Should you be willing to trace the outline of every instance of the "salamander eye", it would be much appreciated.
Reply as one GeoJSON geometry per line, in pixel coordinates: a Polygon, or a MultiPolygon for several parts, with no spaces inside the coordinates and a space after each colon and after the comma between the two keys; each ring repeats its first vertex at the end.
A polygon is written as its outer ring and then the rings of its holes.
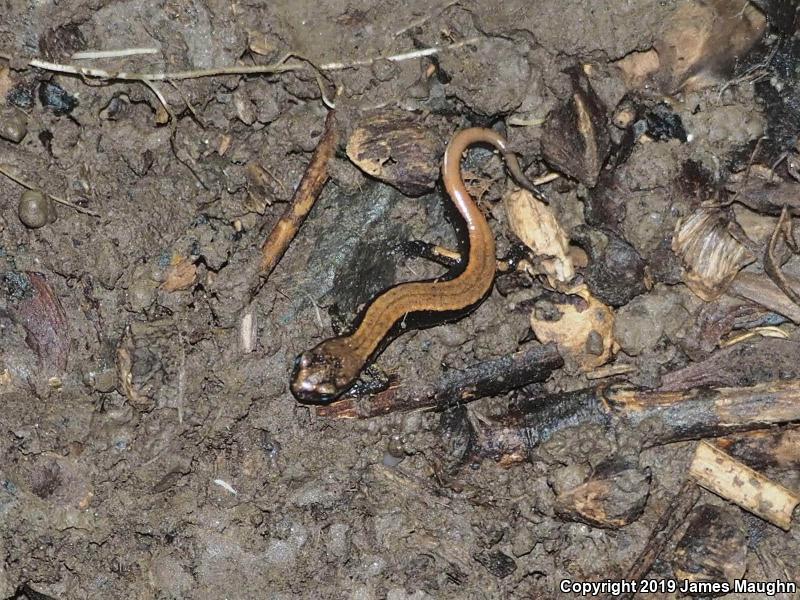
{"type": "Polygon", "coordinates": [[[312,355],[308,352],[303,352],[296,357],[293,366],[295,370],[302,368],[306,368],[310,366],[312,362],[312,355]]]}

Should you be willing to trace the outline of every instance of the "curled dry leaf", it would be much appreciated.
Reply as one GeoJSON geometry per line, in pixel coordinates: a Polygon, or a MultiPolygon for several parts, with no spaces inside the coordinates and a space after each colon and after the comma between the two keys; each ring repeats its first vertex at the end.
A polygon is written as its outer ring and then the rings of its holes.
{"type": "Polygon", "coordinates": [[[543,128],[542,151],[545,160],[557,170],[590,187],[595,187],[601,169],[610,151],[610,137],[607,126],[606,107],[594,91],[586,75],[577,67],[568,71],[571,78],[573,93],[569,100],[555,108],[548,116],[543,128]]]}
{"type": "Polygon", "coordinates": [[[161,285],[161,289],[167,292],[171,292],[188,289],[197,281],[197,266],[188,258],[181,256],[175,256],[172,260],[170,265],[165,272],[165,279],[161,285]]]}
{"type": "Polygon", "coordinates": [[[521,189],[508,194],[503,198],[510,226],[517,237],[539,257],[543,257],[539,264],[547,276],[551,286],[556,288],[558,282],[563,283],[569,282],[576,275],[572,259],[569,254],[569,240],[550,207],[534,197],[528,190],[521,189]]]}
{"type": "MultiPolygon", "coordinates": [[[[729,289],[730,293],[755,303],[771,311],[787,317],[795,323],[800,325],[800,306],[788,298],[785,294],[766,274],[761,274],[744,271],[739,273],[733,281],[729,289]]],[[[800,290],[800,282],[793,278],[786,277],[788,283],[794,287],[800,290]]]]}
{"type": "Polygon", "coordinates": [[[347,144],[346,151],[351,161],[368,174],[396,188],[407,195],[418,196],[433,190],[439,175],[439,163],[443,150],[443,142],[433,129],[413,115],[398,111],[386,111],[369,116],[362,121],[352,134],[347,144]]]}
{"type": "Polygon", "coordinates": [[[616,62],[629,88],[640,88],[654,81],[660,91],[666,94],[672,94],[681,90],[696,90],[715,85],[730,73],[735,64],[754,46],[766,30],[766,18],[750,3],[734,3],[727,0],[694,0],[680,3],[670,19],[666,21],[651,50],[631,54],[616,62]]]}
{"type": "Polygon", "coordinates": [[[567,367],[585,372],[593,370],[609,361],[616,348],[612,333],[614,324],[614,311],[593,296],[584,283],[571,289],[563,303],[551,303],[545,308],[538,304],[531,315],[531,327],[539,341],[543,343],[555,342],[567,367]]]}
{"type": "Polygon", "coordinates": [[[729,222],[724,212],[717,209],[700,208],[686,219],[678,222],[672,244],[673,251],[680,257],[685,270],[684,281],[695,294],[707,302],[720,296],[725,291],[741,269],[755,260],[753,253],[732,235],[728,226],[729,222]]]}

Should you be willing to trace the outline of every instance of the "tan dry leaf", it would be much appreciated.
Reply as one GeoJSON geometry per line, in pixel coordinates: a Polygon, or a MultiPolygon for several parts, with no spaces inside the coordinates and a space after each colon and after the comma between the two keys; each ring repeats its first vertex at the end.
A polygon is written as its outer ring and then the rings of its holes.
{"type": "Polygon", "coordinates": [[[684,281],[695,294],[706,301],[711,301],[723,294],[741,269],[756,259],[750,250],[730,234],[726,215],[719,209],[700,208],[684,220],[678,221],[672,243],[672,249],[680,257],[685,270],[684,281]]]}
{"type": "Polygon", "coordinates": [[[613,338],[614,313],[612,309],[591,295],[584,283],[569,290],[569,294],[579,296],[585,301],[581,307],[573,303],[565,303],[556,305],[562,316],[556,321],[537,318],[536,309],[531,315],[531,327],[539,341],[543,343],[555,342],[567,366],[583,372],[591,371],[608,362],[617,348],[613,338]]]}
{"type": "Polygon", "coordinates": [[[197,266],[187,258],[183,257],[177,257],[166,271],[164,282],[160,285],[161,289],[167,292],[172,292],[186,289],[192,286],[197,280],[197,266]]]}
{"type": "Polygon", "coordinates": [[[575,276],[575,270],[569,250],[569,240],[550,207],[537,199],[527,190],[518,190],[509,193],[503,198],[510,226],[515,235],[538,256],[543,257],[540,264],[548,278],[552,287],[557,287],[557,282],[567,283],[575,276]]]}
{"type": "Polygon", "coordinates": [[[621,72],[623,80],[629,89],[637,89],[645,86],[651,76],[659,70],[660,62],[658,54],[654,49],[645,51],[639,52],[634,52],[613,63],[621,72]]]}
{"type": "Polygon", "coordinates": [[[767,24],[765,16],[749,2],[736,3],[729,0],[689,0],[679,4],[669,19],[665,20],[661,31],[657,34],[653,48],[646,51],[632,53],[614,63],[620,70],[628,89],[639,89],[654,84],[663,94],[673,94],[679,91],[697,90],[718,84],[730,74],[734,65],[753,47],[764,34],[767,24]]]}

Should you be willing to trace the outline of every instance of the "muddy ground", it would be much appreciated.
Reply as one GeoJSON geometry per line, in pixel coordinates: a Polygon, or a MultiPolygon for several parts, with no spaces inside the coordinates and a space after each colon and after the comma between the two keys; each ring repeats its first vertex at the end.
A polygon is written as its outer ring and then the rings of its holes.
{"type": "MultiPolygon", "coordinates": [[[[658,518],[680,489],[695,441],[651,448],[635,459],[652,478],[644,512],[625,527],[603,529],[558,517],[553,505],[559,484],[619,453],[627,443],[596,426],[566,428],[510,469],[488,460],[441,474],[448,457],[438,411],[416,412],[359,420],[322,419],[290,396],[288,379],[294,357],[352,319],[359,306],[392,282],[438,275],[443,268],[393,251],[404,240],[421,239],[454,247],[455,236],[442,207],[441,188],[414,199],[363,174],[343,152],[349,134],[366,112],[392,108],[435,122],[443,147],[452,132],[467,125],[499,126],[522,157],[531,177],[553,170],[541,160],[542,121],[573,93],[567,69],[582,64],[611,123],[633,85],[614,64],[651,48],[684,2],[646,0],[463,2],[221,2],[217,0],[30,2],[10,0],[0,6],[0,69],[0,109],[23,112],[28,132],[20,142],[0,138],[1,167],[27,183],[97,213],[97,218],[58,204],[56,221],[35,229],[22,224],[16,210],[23,187],[0,176],[0,567],[0,598],[557,598],[559,581],[619,579],[637,558],[658,518]],[[327,110],[313,71],[192,78],[154,84],[170,108],[167,114],[148,85],[86,78],[25,66],[32,56],[57,63],[151,73],[275,62],[289,51],[318,65],[365,60],[473,40],[435,56],[325,71],[323,86],[337,105],[341,143],[321,198],[276,270],[251,304],[249,295],[260,245],[293,194],[320,136],[327,110]],[[157,54],[75,62],[74,51],[156,47],[157,54]],[[57,301],[38,302],[50,289],[57,301]],[[243,323],[256,323],[252,339],[243,323]]],[[[648,265],[647,283],[617,303],[618,363],[633,366],[623,379],[638,386],[658,387],[664,374],[700,358],[686,341],[703,302],[682,283],[680,263],[668,248],[675,222],[690,211],[691,198],[675,184],[688,160],[725,181],[770,123],[750,79],[711,70],[716,80],[698,91],[644,90],[671,97],[691,140],[655,136],[635,143],[616,171],[614,198],[628,209],[615,228],[648,265]]],[[[542,292],[532,281],[511,293],[494,292],[480,308],[461,321],[401,336],[380,358],[377,367],[406,381],[437,381],[443,373],[514,352],[530,338],[528,313],[517,308],[542,292]]],[[[800,527],[786,532],[742,512],[748,543],[746,572],[749,579],[799,579],[800,527]]],[[[492,184],[483,198],[502,255],[512,242],[502,205],[502,163],[486,151],[474,151],[466,166],[492,184]]],[[[563,176],[544,187],[562,226],[570,234],[585,225],[589,187],[563,176]]],[[[568,367],[534,390],[556,392],[594,385],[577,369],[568,367]]],[[[486,419],[505,413],[506,396],[473,402],[469,410],[486,419]]],[[[674,577],[667,550],[653,567],[652,576],[674,577]]],[[[789,488],[800,489],[798,471],[770,473],[789,488]]],[[[789,341],[800,339],[791,323],[782,324],[789,341]]],[[[727,504],[705,491],[700,503],[727,504]]],[[[618,142],[628,125],[621,123],[610,135],[618,142]]]]}

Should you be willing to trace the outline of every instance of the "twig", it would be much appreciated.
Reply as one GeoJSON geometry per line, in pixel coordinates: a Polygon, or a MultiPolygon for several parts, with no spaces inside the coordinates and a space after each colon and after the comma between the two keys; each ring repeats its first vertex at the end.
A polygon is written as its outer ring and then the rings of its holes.
{"type": "Polygon", "coordinates": [[[38,59],[32,59],[28,62],[29,66],[55,72],[77,75],[85,77],[113,80],[140,81],[159,81],[188,79],[226,75],[267,74],[306,69],[305,65],[299,62],[289,63],[284,62],[293,55],[288,54],[278,62],[267,65],[244,65],[172,72],[144,73],[121,71],[117,71],[55,63],[38,59]]]}
{"type": "Polygon", "coordinates": [[[71,58],[74,60],[85,60],[109,58],[117,58],[141,55],[157,54],[160,49],[150,47],[148,48],[131,48],[115,50],[110,50],[102,51],[98,50],[94,51],[84,51],[74,53],[71,58]]]}
{"type": "Polygon", "coordinates": [[[262,247],[262,256],[258,270],[259,282],[251,292],[251,297],[255,296],[283,255],[316,201],[328,177],[327,167],[335,149],[337,136],[334,111],[330,111],[326,119],[324,132],[312,156],[311,160],[289,205],[270,233],[262,247]]]}
{"type": "MultiPolygon", "coordinates": [[[[49,193],[44,192],[50,199],[56,202],[69,207],[81,213],[89,215],[94,217],[99,218],[100,214],[53,195],[49,193]]],[[[4,166],[0,165],[0,174],[4,175],[19,185],[29,190],[37,190],[38,188],[29,184],[20,178],[14,175],[4,168],[4,166]]]]}
{"type": "Polygon", "coordinates": [[[387,60],[393,62],[400,62],[433,55],[437,54],[443,51],[457,49],[467,45],[474,44],[481,40],[482,38],[475,37],[445,46],[437,47],[431,47],[410,52],[392,55],[387,55],[369,59],[365,59],[354,61],[347,63],[336,62],[326,63],[319,66],[320,70],[341,70],[363,66],[369,66],[380,60],[387,60]]]}
{"type": "Polygon", "coordinates": [[[745,465],[708,442],[702,442],[697,446],[690,470],[690,476],[705,488],[784,530],[790,530],[794,508],[800,503],[800,496],[767,478],[762,474],[745,465]]]}
{"type": "MultiPolygon", "coordinates": [[[[240,65],[183,71],[146,73],[104,69],[56,63],[35,58],[28,60],[28,66],[49,71],[100,79],[134,81],[165,81],[229,75],[271,74],[315,68],[321,71],[335,71],[371,65],[381,60],[400,62],[437,54],[444,51],[453,50],[479,42],[482,38],[472,37],[450,45],[425,48],[405,53],[386,55],[349,62],[329,62],[315,67],[302,57],[292,52],[286,54],[279,60],[268,65],[240,65]],[[292,57],[302,59],[291,62],[286,62],[292,57]]],[[[0,53],[0,59],[12,60],[11,55],[0,53]]]]}
{"type": "Polygon", "coordinates": [[[734,432],[762,430],[776,426],[800,422],[800,379],[788,379],[783,381],[764,383],[746,387],[694,387],[673,391],[649,391],[620,386],[605,386],[520,399],[516,401],[514,410],[499,420],[480,424],[471,435],[472,448],[464,455],[469,461],[491,459],[504,466],[526,460],[531,450],[564,429],[581,424],[600,424],[619,432],[638,435],[642,449],[682,441],[724,436],[734,432]]]}
{"type": "Polygon", "coordinates": [[[546,119],[542,117],[529,119],[525,119],[517,117],[510,117],[505,121],[509,126],[526,127],[532,127],[539,126],[543,125],[546,121],[546,119]]]}
{"type": "Polygon", "coordinates": [[[420,386],[394,387],[367,398],[346,398],[330,405],[316,407],[317,416],[348,419],[355,418],[368,418],[392,412],[434,408],[441,410],[448,407],[473,401],[485,397],[498,395],[532,383],[546,380],[553,371],[563,366],[563,361],[554,344],[535,346],[508,356],[475,364],[463,370],[448,373],[434,386],[420,386]]]}

